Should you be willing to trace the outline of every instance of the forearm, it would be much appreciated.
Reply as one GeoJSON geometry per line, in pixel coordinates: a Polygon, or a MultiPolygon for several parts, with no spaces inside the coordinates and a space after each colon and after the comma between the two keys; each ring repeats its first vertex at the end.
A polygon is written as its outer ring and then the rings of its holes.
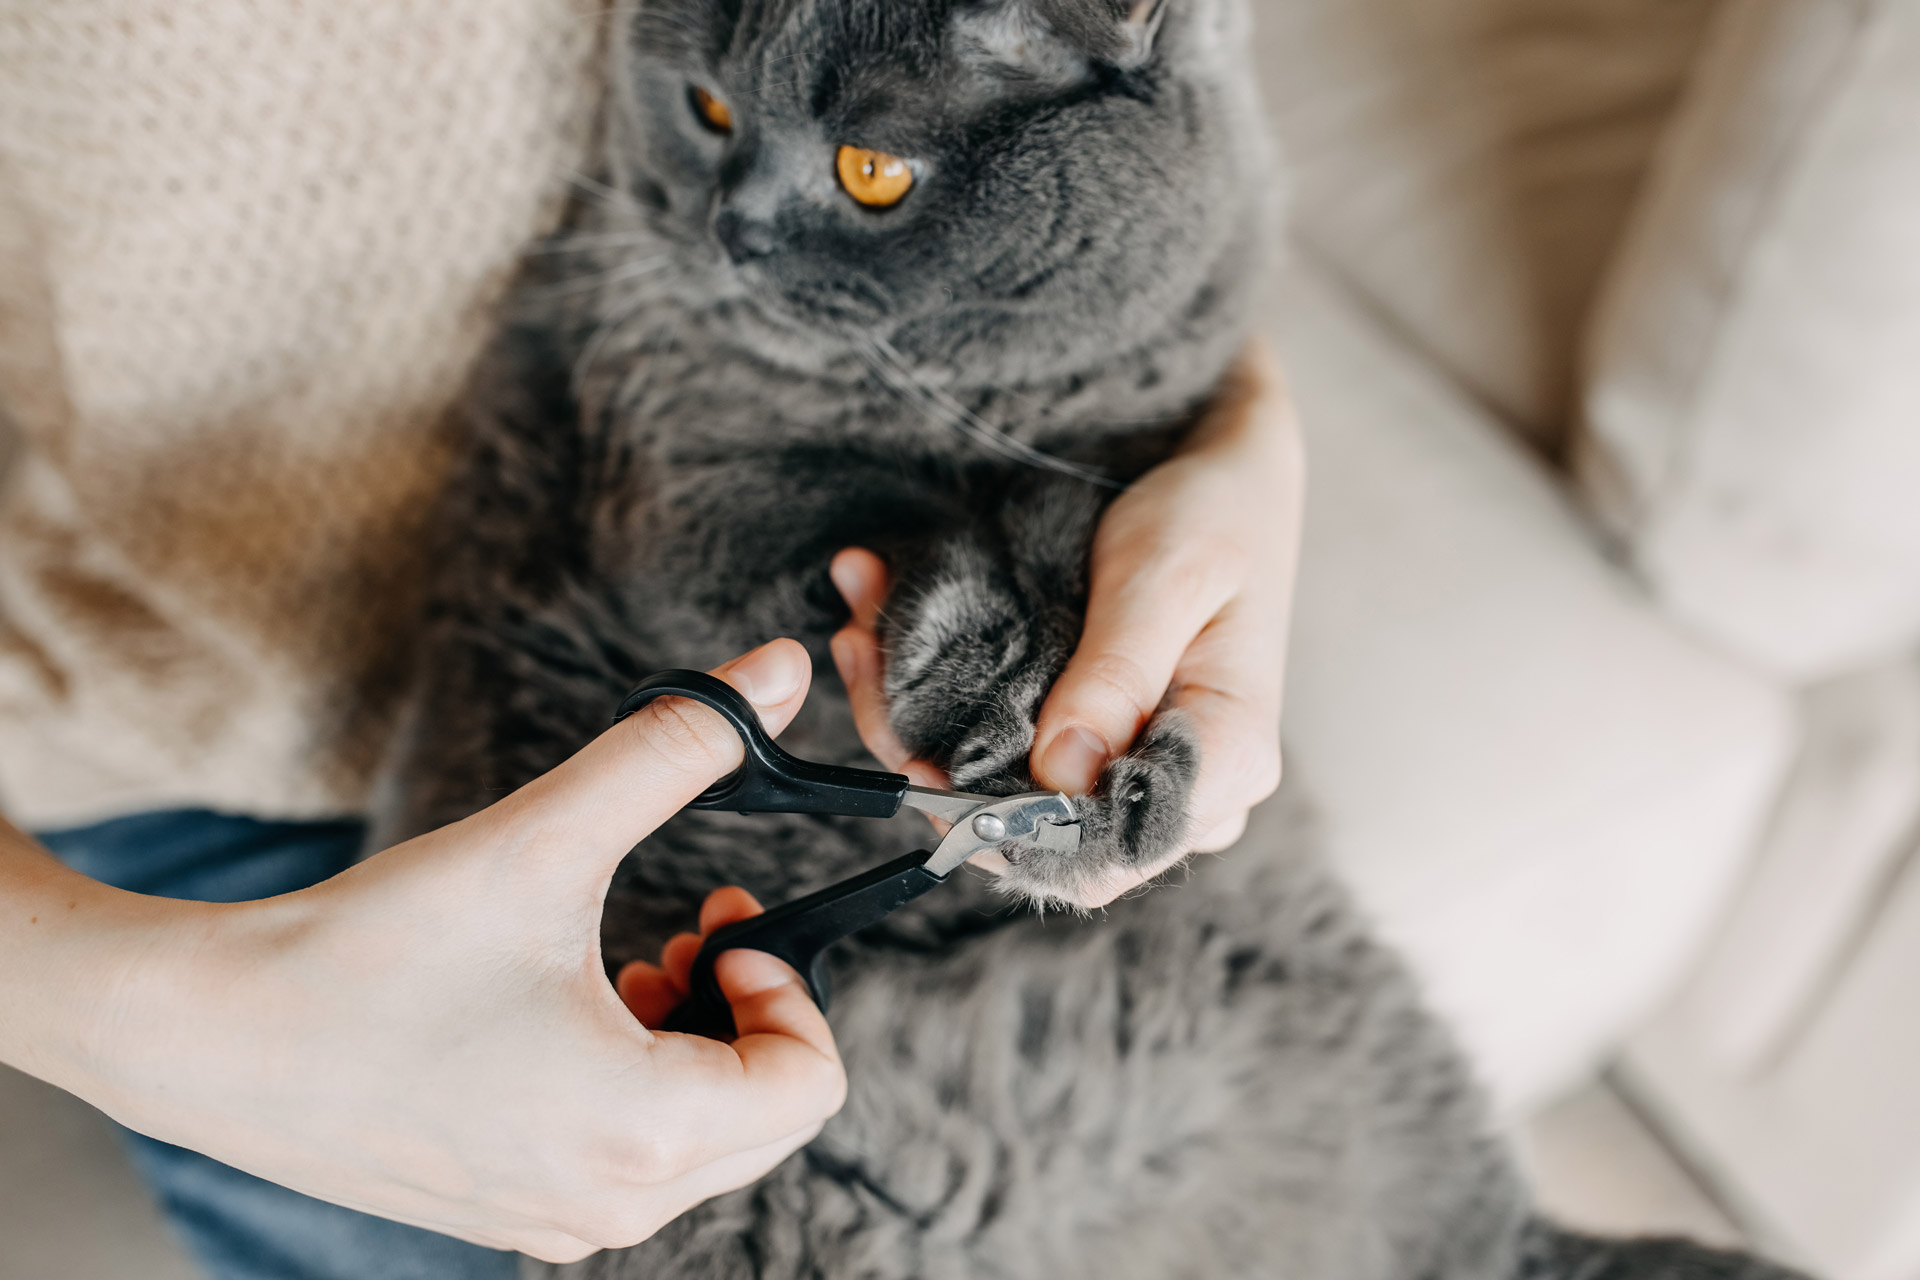
{"type": "Polygon", "coordinates": [[[130,977],[146,964],[193,905],[146,898],[109,888],[62,865],[22,833],[0,821],[0,1061],[84,1095],[94,1094],[106,1074],[105,1042],[130,977]]]}

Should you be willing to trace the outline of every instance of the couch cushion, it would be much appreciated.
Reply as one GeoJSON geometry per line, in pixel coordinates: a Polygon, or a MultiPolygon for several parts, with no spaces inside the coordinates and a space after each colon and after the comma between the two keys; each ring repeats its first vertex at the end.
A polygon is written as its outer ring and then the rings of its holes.
{"type": "Polygon", "coordinates": [[[1920,640],[1920,7],[1848,0],[1751,0],[1726,11],[1622,255],[1594,331],[1578,468],[1582,484],[1660,598],[1709,635],[1791,676],[1811,679],[1920,640]]]}
{"type": "Polygon", "coordinates": [[[1335,290],[1303,273],[1276,322],[1303,412],[1311,476],[1286,721],[1289,761],[1321,805],[1332,852],[1388,936],[1408,954],[1506,1105],[1525,1106],[1578,1078],[1678,977],[1721,907],[1767,807],[1793,738],[1790,699],[1676,632],[1600,555],[1544,472],[1447,381],[1335,290]]]}
{"type": "Polygon", "coordinates": [[[1543,446],[1556,444],[1568,409],[1570,367],[1593,291],[1693,57],[1714,0],[1254,0],[1263,86],[1294,176],[1297,227],[1306,246],[1503,416],[1543,446]]]}

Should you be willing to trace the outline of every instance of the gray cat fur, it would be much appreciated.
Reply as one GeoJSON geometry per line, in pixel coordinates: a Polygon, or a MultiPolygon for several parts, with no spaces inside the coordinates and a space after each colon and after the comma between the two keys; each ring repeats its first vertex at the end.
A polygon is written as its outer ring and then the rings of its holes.
{"type": "MultiPolygon", "coordinates": [[[[841,546],[874,546],[897,575],[884,629],[896,727],[971,790],[1024,791],[1034,714],[1081,631],[1089,537],[1110,489],[981,442],[991,432],[1124,482],[1165,455],[1218,383],[1242,337],[1269,229],[1265,148],[1236,0],[651,0],[616,12],[601,174],[566,231],[534,259],[467,401],[460,470],[442,513],[437,586],[412,733],[381,835],[388,840],[463,816],[556,763],[601,729],[624,690],[651,668],[711,665],[777,634],[799,636],[827,674],[826,640],[845,616],[824,567],[841,546]],[[833,186],[832,149],[848,141],[916,158],[916,188],[895,210],[863,210],[833,186]],[[729,102],[736,127],[722,138],[693,117],[693,83],[729,102]]],[[[848,1105],[816,1142],[757,1185],[701,1206],[643,1245],[560,1270],[570,1277],[1281,1277],[1403,1280],[1767,1274],[1763,1266],[1681,1245],[1589,1243],[1539,1223],[1460,1056],[1313,854],[1292,801],[1235,852],[1089,921],[1008,901],[1053,902],[1109,868],[1156,861],[1179,841],[1198,751],[1179,716],[1163,712],[1086,805],[1086,838],[1074,856],[1027,849],[997,887],[967,875],[835,952],[833,1023],[852,1078],[848,1105]]],[[[604,942],[609,964],[654,953],[713,887],[735,882],[774,902],[893,857],[925,830],[870,822],[688,812],[627,859],[610,896],[604,942]]],[[[814,759],[859,758],[843,691],[824,673],[786,744],[814,759]]]]}

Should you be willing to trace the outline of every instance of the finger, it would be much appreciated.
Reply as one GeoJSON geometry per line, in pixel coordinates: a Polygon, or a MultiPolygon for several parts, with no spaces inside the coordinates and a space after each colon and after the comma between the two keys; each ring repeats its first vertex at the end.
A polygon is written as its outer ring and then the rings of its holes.
{"type": "Polygon", "coordinates": [[[728,886],[711,892],[704,901],[699,916],[699,924],[702,935],[709,934],[726,925],[761,914],[763,909],[757,900],[745,890],[736,886],[728,886]]]}
{"type": "Polygon", "coordinates": [[[728,887],[711,892],[704,902],[699,919],[700,934],[682,933],[672,937],[662,950],[661,969],[676,989],[674,999],[677,1004],[690,991],[692,969],[708,934],[726,925],[761,913],[762,909],[756,900],[744,890],[737,887],[728,887]]]}
{"type": "MultiPolygon", "coordinates": [[[[602,875],[668,817],[741,762],[742,748],[737,735],[717,713],[688,699],[660,698],[605,732],[570,759],[487,812],[495,818],[524,829],[523,844],[535,850],[549,866],[557,851],[576,857],[582,866],[602,875]]],[[[804,700],[811,667],[804,648],[791,639],[766,644],[713,670],[747,697],[772,733],[784,728],[804,700]]]]}
{"type": "MultiPolygon", "coordinates": [[[[867,748],[885,769],[906,775],[916,785],[946,789],[951,783],[944,770],[912,756],[893,729],[884,683],[885,658],[875,628],[890,583],[883,563],[869,551],[851,547],[837,555],[832,567],[833,577],[852,613],[851,621],[833,637],[829,647],[848,696],[857,732],[867,748]]],[[[949,824],[929,817],[935,829],[943,835],[949,824]]]]}
{"type": "MultiPolygon", "coordinates": [[[[915,785],[946,790],[952,783],[944,770],[912,756],[893,729],[884,688],[883,661],[876,638],[851,625],[832,638],[831,651],[847,692],[857,732],[865,746],[884,769],[905,775],[915,785]]],[[[936,831],[943,835],[950,825],[931,815],[926,815],[936,831]]]]}
{"type": "Polygon", "coordinates": [[[1214,832],[1272,794],[1280,782],[1281,766],[1277,710],[1256,706],[1240,695],[1207,686],[1180,685],[1172,702],[1186,714],[1199,744],[1199,767],[1189,799],[1190,831],[1207,834],[1193,848],[1217,849],[1214,832]]]}
{"type": "Polygon", "coordinates": [[[684,998],[683,989],[675,984],[662,967],[643,961],[633,961],[624,966],[617,975],[615,987],[622,1001],[637,1020],[650,1029],[659,1027],[684,998]]]}
{"type": "Polygon", "coordinates": [[[1077,906],[1090,910],[1107,906],[1125,894],[1138,888],[1183,862],[1189,855],[1189,849],[1177,849],[1150,866],[1124,869],[1117,868],[1109,869],[1101,879],[1083,887],[1073,899],[1077,906]]]}
{"type": "Polygon", "coordinates": [[[1225,851],[1238,843],[1247,828],[1249,815],[1245,810],[1202,832],[1200,836],[1191,842],[1192,852],[1215,853],[1225,851]]]}
{"type": "Polygon", "coordinates": [[[850,623],[830,640],[830,651],[847,694],[857,733],[868,750],[885,769],[902,773],[912,756],[893,728],[884,682],[884,658],[877,636],[850,623]]]}
{"type": "Polygon", "coordinates": [[[716,964],[716,975],[733,1011],[737,1033],[736,1050],[748,1039],[759,1036],[792,1040],[808,1046],[816,1054],[838,1064],[838,1053],[825,1019],[800,977],[788,964],[766,953],[742,949],[726,952],[716,964]]]}
{"type": "Polygon", "coordinates": [[[737,1036],[729,1048],[737,1058],[738,1071],[707,1077],[715,1093],[702,1112],[708,1121],[702,1144],[714,1155],[752,1149],[817,1123],[837,1111],[845,1096],[846,1080],[828,1025],[798,975],[785,963],[765,953],[738,949],[719,956],[715,974],[732,1010],[737,1036]]]}
{"type": "Polygon", "coordinates": [[[1128,747],[1162,700],[1184,651],[1232,595],[1230,566],[1194,563],[1187,557],[1154,551],[1143,562],[1130,553],[1097,558],[1083,635],[1072,658],[1049,694],[1038,719],[1032,759],[1036,779],[1044,786],[1080,796],[1090,791],[1108,762],[1128,747]]]}
{"type": "Polygon", "coordinates": [[[715,975],[730,1006],[738,1035],[731,1044],[692,1035],[659,1032],[648,1046],[644,1114],[656,1117],[699,1117],[695,1129],[687,1133],[677,1120],[670,1182],[716,1161],[774,1143],[818,1124],[839,1109],[845,1098],[846,1078],[827,1023],[794,969],[768,954],[736,949],[719,956],[715,975]]]}
{"type": "Polygon", "coordinates": [[[884,562],[868,550],[850,547],[836,555],[829,573],[850,609],[850,621],[830,640],[830,650],[842,681],[847,690],[857,732],[869,751],[887,770],[903,772],[911,755],[892,728],[884,684],[885,659],[877,633],[878,618],[891,583],[884,562]]]}
{"type": "Polygon", "coordinates": [[[692,967],[705,940],[700,934],[682,933],[673,936],[663,948],[660,966],[674,984],[682,998],[690,989],[692,967]]]}
{"type": "Polygon", "coordinates": [[[1209,834],[1273,793],[1281,775],[1280,725],[1284,656],[1284,620],[1244,600],[1236,600],[1193,642],[1176,673],[1172,704],[1186,715],[1199,743],[1200,767],[1189,802],[1190,830],[1209,834]]]}
{"type": "Polygon", "coordinates": [[[832,638],[829,649],[846,690],[857,733],[868,750],[886,770],[902,772],[911,755],[893,728],[884,685],[884,659],[877,637],[851,624],[832,638]]]}
{"type": "Polygon", "coordinates": [[[878,555],[864,548],[845,548],[833,558],[829,570],[830,576],[847,604],[851,614],[851,625],[869,632],[876,631],[880,613],[890,586],[890,576],[884,562],[878,555]]]}
{"type": "Polygon", "coordinates": [[[1089,911],[1105,907],[1126,893],[1138,887],[1151,877],[1146,873],[1135,870],[1116,870],[1109,873],[1100,880],[1082,887],[1073,897],[1074,904],[1089,911]]]}

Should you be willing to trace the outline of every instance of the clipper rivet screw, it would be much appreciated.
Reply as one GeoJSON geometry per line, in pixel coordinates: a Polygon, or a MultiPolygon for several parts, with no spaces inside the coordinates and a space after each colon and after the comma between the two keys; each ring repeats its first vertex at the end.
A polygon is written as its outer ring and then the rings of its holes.
{"type": "Polygon", "coordinates": [[[981,813],[973,818],[971,824],[975,835],[984,840],[994,841],[1005,838],[1007,833],[1006,823],[999,815],[991,813],[981,813]]]}

